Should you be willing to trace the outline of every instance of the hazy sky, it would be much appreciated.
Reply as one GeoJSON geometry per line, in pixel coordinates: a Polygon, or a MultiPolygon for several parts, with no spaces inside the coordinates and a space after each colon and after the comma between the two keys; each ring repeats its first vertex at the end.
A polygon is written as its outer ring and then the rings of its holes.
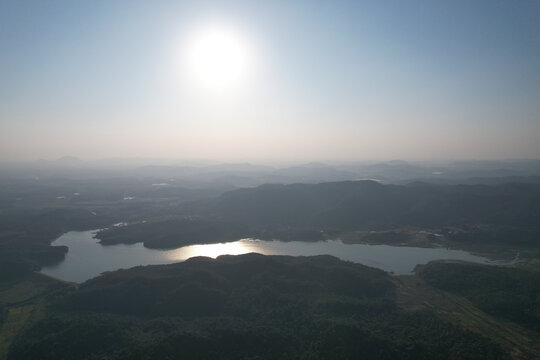
{"type": "Polygon", "coordinates": [[[0,160],[30,160],[71,155],[87,159],[125,157],[324,160],[329,159],[540,158],[540,1],[513,0],[411,1],[133,1],[54,1],[0,0],[0,160]]]}

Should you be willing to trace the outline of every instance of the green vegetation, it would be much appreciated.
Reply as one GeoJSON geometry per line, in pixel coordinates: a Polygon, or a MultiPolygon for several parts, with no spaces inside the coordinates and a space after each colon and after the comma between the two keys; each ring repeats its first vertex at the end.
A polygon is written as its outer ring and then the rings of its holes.
{"type": "Polygon", "coordinates": [[[15,279],[0,281],[0,359],[5,359],[7,355],[9,347],[18,334],[25,326],[34,321],[39,317],[43,303],[46,303],[55,296],[62,293],[73,285],[64,283],[37,273],[32,273],[19,276],[15,279]]]}
{"type": "Polygon", "coordinates": [[[422,268],[420,276],[430,285],[462,296],[470,300],[475,306],[489,314],[515,322],[536,331],[540,332],[540,272],[514,268],[509,268],[456,263],[433,262],[422,268]]]}
{"type": "Polygon", "coordinates": [[[435,241],[458,247],[467,247],[487,244],[504,246],[536,248],[540,247],[540,185],[532,184],[485,186],[408,186],[384,185],[371,181],[358,181],[318,184],[266,185],[227,192],[217,198],[185,203],[175,208],[166,216],[150,218],[147,222],[102,231],[98,236],[104,244],[143,242],[149,248],[169,248],[202,243],[211,243],[236,240],[242,237],[252,237],[266,240],[277,239],[284,241],[316,241],[342,236],[346,239],[376,244],[406,244],[428,246],[435,241]],[[444,237],[436,238],[433,234],[418,235],[421,229],[439,229],[444,237]],[[349,234],[361,234],[359,240],[349,234]],[[405,229],[414,229],[418,229],[416,234],[405,229]]]}
{"type": "Polygon", "coordinates": [[[0,281],[22,277],[35,270],[39,270],[42,266],[57,263],[63,259],[68,250],[66,246],[50,246],[51,241],[66,231],[91,229],[102,226],[111,222],[111,217],[100,215],[95,215],[88,210],[78,209],[44,209],[38,210],[18,209],[11,211],[5,211],[0,218],[0,281]]]}
{"type": "Polygon", "coordinates": [[[158,180],[143,180],[135,178],[118,178],[108,179],[88,177],[84,180],[65,177],[61,174],[49,174],[40,180],[29,175],[18,178],[0,176],[0,281],[21,278],[43,266],[57,263],[63,260],[68,249],[64,247],[55,247],[49,246],[53,240],[67,231],[81,231],[108,227],[115,223],[126,221],[136,223],[148,218],[161,219],[182,203],[220,195],[225,190],[216,188],[196,189],[189,189],[179,186],[156,187],[151,184],[158,180]],[[123,200],[128,195],[129,200],[123,200]]]}
{"type": "Polygon", "coordinates": [[[527,249],[531,255],[540,248],[540,184],[481,186],[395,186],[366,181],[318,184],[270,185],[225,192],[221,189],[187,189],[177,186],[151,186],[154,181],[129,179],[68,181],[52,178],[46,181],[2,181],[0,191],[0,358],[17,359],[125,359],[184,358],[261,359],[267,358],[342,359],[476,359],[533,358],[539,352],[529,345],[539,338],[539,272],[461,264],[430,264],[407,285],[381,271],[327,257],[298,258],[251,255],[213,259],[195,258],[179,264],[142,267],[107,273],[76,287],[34,274],[41,266],[62,260],[67,248],[49,246],[52,240],[66,231],[109,227],[98,235],[103,244],[143,242],[149,248],[173,248],[186,245],[230,241],[245,237],[267,239],[314,241],[350,234],[370,243],[394,244],[442,241],[464,248],[475,244],[527,249]],[[114,223],[126,221],[129,226],[111,227],[114,223]],[[496,325],[497,331],[485,330],[496,325]]]}
{"type": "Polygon", "coordinates": [[[183,357],[193,359],[331,359],[433,359],[505,359],[509,357],[499,346],[486,338],[441,320],[432,312],[405,312],[396,306],[394,280],[382,271],[324,256],[310,257],[264,256],[256,254],[238,256],[222,256],[215,260],[208,258],[193,258],[185,262],[169,265],[140,267],[107,273],[81,285],[78,290],[68,291],[50,304],[47,315],[20,333],[11,347],[7,359],[162,359],[183,357]]]}
{"type": "Polygon", "coordinates": [[[540,230],[530,230],[518,228],[506,228],[498,226],[494,226],[487,228],[474,229],[467,231],[452,233],[448,234],[448,239],[457,244],[467,244],[469,245],[484,244],[494,245],[507,244],[511,243],[517,246],[528,247],[540,247],[540,230]]]}
{"type": "Polygon", "coordinates": [[[401,244],[406,243],[410,240],[412,236],[410,234],[403,232],[389,231],[384,232],[376,232],[367,234],[363,237],[363,241],[374,244],[401,244]]]}
{"type": "Polygon", "coordinates": [[[415,275],[402,275],[395,277],[398,285],[397,294],[397,303],[400,308],[414,313],[424,311],[433,312],[441,319],[490,339],[498,344],[515,359],[525,360],[536,359],[540,353],[540,333],[526,328],[501,318],[494,317],[482,311],[465,298],[459,295],[430,286],[417,274],[415,275]]]}
{"type": "MultiPolygon", "coordinates": [[[[103,244],[132,243],[141,242],[149,248],[175,248],[187,245],[231,241],[244,237],[290,241],[316,241],[362,231],[369,234],[361,240],[370,243],[401,244],[418,244],[418,236],[410,237],[398,230],[406,227],[422,229],[462,229],[444,233],[446,241],[452,246],[467,248],[474,245],[493,244],[531,249],[540,248],[540,184],[508,184],[492,186],[439,186],[420,184],[408,186],[384,185],[371,181],[351,181],[315,184],[267,185],[224,192],[223,188],[188,189],[177,185],[151,186],[155,180],[127,179],[93,179],[83,180],[50,178],[39,180],[0,179],[0,262],[0,278],[18,277],[46,265],[61,261],[68,250],[64,247],[51,247],[50,242],[66,231],[108,228],[98,235],[103,244]],[[128,226],[110,228],[116,222],[128,222],[128,226]]],[[[429,246],[429,239],[424,239],[423,246],[429,246]]]]}
{"type": "Polygon", "coordinates": [[[384,185],[371,181],[340,182],[315,184],[269,185],[227,192],[213,201],[196,206],[190,211],[197,211],[201,214],[213,215],[225,220],[245,223],[254,227],[311,227],[316,229],[365,230],[391,229],[396,227],[411,226],[430,228],[458,225],[460,226],[482,224],[536,229],[540,223],[540,184],[509,184],[494,186],[477,185],[473,186],[406,186],[384,185]]]}
{"type": "Polygon", "coordinates": [[[23,306],[15,307],[5,310],[5,320],[0,323],[0,359],[6,358],[10,344],[18,333],[29,319],[33,309],[33,305],[25,305],[23,306]]]}

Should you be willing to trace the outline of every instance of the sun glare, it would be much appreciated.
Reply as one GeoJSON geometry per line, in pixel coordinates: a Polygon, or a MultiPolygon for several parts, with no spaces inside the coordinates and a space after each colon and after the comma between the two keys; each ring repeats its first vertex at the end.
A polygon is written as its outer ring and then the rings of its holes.
{"type": "Polygon", "coordinates": [[[256,243],[248,239],[242,239],[235,242],[213,244],[195,245],[186,246],[175,250],[171,250],[167,255],[170,260],[178,261],[182,261],[192,257],[203,256],[215,258],[221,255],[237,255],[252,252],[262,252],[262,250],[257,247],[256,243]]]}
{"type": "Polygon", "coordinates": [[[186,70],[190,78],[194,81],[195,85],[206,91],[222,93],[231,91],[245,83],[248,77],[251,65],[251,56],[248,44],[242,34],[231,27],[223,25],[208,25],[200,28],[193,32],[190,37],[185,52],[185,58],[186,70]]]}

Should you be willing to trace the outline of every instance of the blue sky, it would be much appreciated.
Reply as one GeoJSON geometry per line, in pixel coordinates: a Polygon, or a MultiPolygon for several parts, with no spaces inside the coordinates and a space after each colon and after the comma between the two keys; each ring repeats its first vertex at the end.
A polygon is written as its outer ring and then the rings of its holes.
{"type": "Polygon", "coordinates": [[[21,1],[0,1],[0,160],[29,160],[74,155],[82,158],[127,157],[326,160],[331,159],[540,158],[540,1],[154,1],[21,1]],[[248,42],[254,70],[240,92],[227,91],[226,96],[198,93],[197,85],[181,67],[184,43],[188,42],[190,31],[217,23],[231,25],[248,42]]]}

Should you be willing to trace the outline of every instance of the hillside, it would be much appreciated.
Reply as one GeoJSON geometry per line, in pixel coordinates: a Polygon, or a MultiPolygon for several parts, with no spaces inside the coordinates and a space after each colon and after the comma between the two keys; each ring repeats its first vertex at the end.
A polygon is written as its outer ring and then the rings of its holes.
{"type": "MultiPolygon", "coordinates": [[[[144,242],[145,246],[154,248],[177,247],[205,242],[210,243],[236,240],[245,237],[268,239],[315,241],[342,236],[353,239],[358,236],[347,233],[362,231],[385,231],[403,228],[434,229],[445,235],[444,240],[457,247],[466,247],[470,245],[489,244],[536,247],[540,246],[540,185],[526,184],[437,186],[417,183],[406,186],[385,185],[372,181],[347,181],[316,184],[268,185],[229,191],[215,198],[183,204],[171,210],[169,216],[150,218],[147,222],[104,230],[97,235],[103,244],[144,242]]],[[[388,234],[367,237],[362,235],[363,240],[371,243],[374,239],[384,237],[385,243],[393,239],[399,243],[413,235],[410,230],[389,238],[388,234]]]]}
{"type": "Polygon", "coordinates": [[[349,181],[317,184],[265,185],[254,188],[241,189],[225,193],[201,209],[202,213],[208,213],[224,219],[261,226],[313,226],[344,229],[367,229],[405,225],[428,226],[462,225],[479,223],[515,226],[537,226],[540,222],[540,185],[528,184],[508,184],[492,186],[478,185],[437,186],[418,183],[406,186],[386,185],[371,181],[349,181]]]}
{"type": "Polygon", "coordinates": [[[216,259],[194,258],[179,264],[141,267],[107,273],[83,284],[77,289],[66,290],[63,296],[54,295],[50,306],[19,334],[10,348],[8,359],[161,359],[183,357],[191,359],[335,359],[456,359],[505,359],[509,357],[500,346],[486,338],[444,321],[430,311],[412,312],[404,311],[397,306],[394,280],[382,271],[324,256],[312,257],[264,256],[256,254],[223,256],[216,259]]]}

